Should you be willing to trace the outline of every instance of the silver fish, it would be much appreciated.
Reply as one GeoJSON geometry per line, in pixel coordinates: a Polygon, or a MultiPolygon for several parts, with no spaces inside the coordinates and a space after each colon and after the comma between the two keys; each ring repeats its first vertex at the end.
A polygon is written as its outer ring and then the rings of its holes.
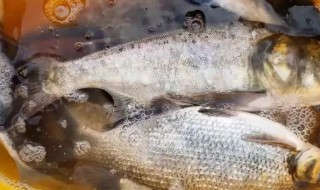
{"type": "Polygon", "coordinates": [[[245,112],[229,111],[223,111],[209,108],[197,107],[192,107],[174,111],[170,111],[162,115],[144,121],[138,122],[128,127],[119,127],[104,133],[98,132],[88,128],[79,128],[77,134],[78,138],[75,144],[75,155],[78,159],[97,163],[107,168],[115,170],[118,174],[155,189],[172,189],[176,187],[187,190],[218,189],[229,189],[290,190],[297,189],[296,183],[303,181],[316,184],[319,180],[320,165],[318,161],[320,157],[320,149],[299,139],[295,134],[280,124],[259,116],[245,112]]]}
{"type": "Polygon", "coordinates": [[[271,35],[267,30],[260,28],[254,28],[240,23],[236,23],[232,25],[222,24],[198,33],[194,33],[183,30],[161,36],[130,43],[94,53],[79,59],[66,62],[60,62],[54,59],[44,57],[33,60],[40,72],[36,72],[39,77],[38,83],[29,82],[29,95],[22,107],[16,106],[15,113],[19,113],[17,117],[28,118],[60,97],[67,96],[82,88],[99,88],[108,92],[114,99],[116,109],[121,110],[133,100],[143,104],[157,97],[172,94],[186,97],[200,94],[203,98],[200,105],[220,100],[219,96],[212,95],[213,99],[210,99],[210,93],[238,91],[252,92],[261,91],[267,91],[267,93],[250,96],[243,96],[235,95],[241,102],[242,106],[253,110],[271,108],[281,105],[293,104],[298,105],[308,104],[315,105],[319,104],[318,92],[320,91],[317,70],[319,65],[317,59],[319,44],[316,40],[308,38],[291,37],[284,35],[271,35]]]}
{"type": "Polygon", "coordinates": [[[279,106],[294,105],[318,105],[320,102],[319,95],[319,64],[320,46],[318,40],[310,38],[300,37],[290,37],[283,34],[278,36],[270,36],[261,41],[256,44],[256,48],[250,57],[252,69],[259,81],[261,85],[265,88],[267,93],[253,92],[240,92],[226,93],[213,91],[211,92],[190,94],[186,96],[175,94],[171,95],[171,99],[175,101],[196,105],[209,104],[213,105],[222,104],[229,104],[236,105],[241,110],[258,111],[262,109],[266,109],[279,106]]]}
{"type": "Polygon", "coordinates": [[[130,43],[97,52],[79,59],[63,62],[48,58],[39,58],[32,61],[39,67],[42,84],[30,84],[30,95],[22,109],[22,113],[28,118],[56,99],[69,94],[81,88],[102,88],[112,95],[115,93],[124,95],[133,98],[138,101],[145,102],[169,92],[185,95],[192,93],[209,91],[252,90],[258,90],[262,88],[250,74],[250,66],[248,58],[255,43],[260,39],[271,34],[266,29],[254,29],[239,23],[231,25],[225,24],[210,28],[200,33],[194,33],[183,30],[161,36],[130,43]]]}

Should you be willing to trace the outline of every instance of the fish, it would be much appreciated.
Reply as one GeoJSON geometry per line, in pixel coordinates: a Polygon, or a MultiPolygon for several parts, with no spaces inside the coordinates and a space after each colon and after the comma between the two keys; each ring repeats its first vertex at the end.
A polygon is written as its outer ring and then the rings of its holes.
{"type": "Polygon", "coordinates": [[[6,47],[12,45],[10,46],[14,46],[18,45],[14,41],[4,34],[1,33],[0,36],[0,127],[1,129],[5,121],[7,116],[10,114],[11,110],[11,103],[13,99],[13,95],[12,97],[13,92],[11,87],[12,83],[12,79],[15,74],[15,71],[13,65],[12,65],[7,53],[6,52],[6,47]]]}
{"type": "MultiPolygon", "coordinates": [[[[77,103],[77,105],[68,106],[66,112],[69,117],[64,117],[68,126],[64,129],[57,127],[52,130],[47,129],[48,125],[44,125],[43,132],[38,134],[42,134],[43,138],[35,138],[25,135],[35,130],[27,126],[25,132],[21,133],[18,125],[0,133],[0,142],[4,144],[11,157],[15,160],[19,170],[21,180],[33,184],[39,181],[46,180],[49,176],[54,177],[60,180],[65,180],[69,181],[65,168],[56,168],[62,160],[67,161],[71,159],[73,161],[77,155],[77,162],[83,162],[89,164],[88,166],[78,166],[81,168],[75,168],[75,174],[71,177],[75,183],[85,184],[96,189],[103,189],[111,184],[103,184],[116,176],[126,178],[129,176],[123,176],[121,172],[117,168],[109,167],[108,163],[103,164],[103,159],[97,162],[91,159],[84,159],[80,155],[86,153],[93,145],[91,139],[98,143],[98,147],[104,146],[103,139],[107,138],[107,133],[116,130],[130,128],[135,128],[140,125],[139,123],[157,119],[165,114],[169,114],[176,110],[182,109],[169,100],[162,99],[149,105],[131,105],[126,114],[126,119],[112,128],[107,130],[99,130],[110,122],[99,119],[95,121],[87,116],[90,108],[94,118],[98,114],[97,118],[103,115],[105,115],[112,119],[112,113],[108,114],[104,109],[97,109],[97,105],[89,106],[89,103],[77,103]],[[59,148],[62,152],[68,152],[66,156],[62,159],[61,154],[51,154],[52,145],[59,148]],[[39,172],[45,172],[46,176],[40,175],[39,172]],[[64,137],[69,143],[63,143],[64,137]],[[28,153],[24,150],[30,150],[28,153]],[[34,149],[40,150],[35,152],[34,149]],[[59,139],[57,143],[55,139],[59,139]]],[[[276,122],[284,125],[305,143],[313,143],[317,142],[315,138],[319,131],[320,115],[318,111],[312,106],[302,106],[298,107],[286,107],[269,110],[265,110],[259,113],[255,113],[262,117],[268,118],[276,122]]],[[[98,152],[92,152],[93,158],[98,154],[103,153],[102,158],[110,152],[99,149],[98,152]]],[[[129,189],[133,189],[132,184],[123,185],[129,189]]],[[[134,135],[128,139],[130,142],[136,138],[134,135]]],[[[137,183],[132,177],[130,181],[137,183]]],[[[127,141],[126,139],[121,138],[120,140],[127,141]]],[[[137,189],[141,189],[138,184],[137,189]]],[[[113,150],[118,148],[115,146],[113,150]]]]}
{"type": "MultiPolygon", "coordinates": [[[[75,147],[75,155],[80,161],[92,162],[108,169],[116,171],[117,175],[122,176],[142,185],[155,189],[183,189],[187,190],[218,189],[231,189],[288,190],[299,189],[302,183],[318,184],[319,178],[319,168],[320,150],[315,146],[299,138],[295,133],[304,134],[299,130],[292,131],[279,123],[258,115],[246,112],[216,109],[208,107],[190,107],[176,110],[172,110],[146,120],[140,121],[128,126],[119,126],[107,132],[102,133],[94,130],[89,127],[79,127],[74,135],[75,147]],[[79,144],[83,145],[79,150],[79,144]]],[[[292,112],[299,113],[298,108],[292,112]]],[[[302,116],[306,112],[300,112],[302,116]]]]}
{"type": "Polygon", "coordinates": [[[11,78],[13,77],[14,71],[13,66],[11,65],[9,60],[6,55],[2,52],[0,54],[0,124],[4,123],[5,120],[7,115],[9,112],[12,100],[12,97],[11,92],[12,94],[11,87],[11,78]]]}
{"type": "MultiPolygon", "coordinates": [[[[192,92],[202,92],[212,90],[220,91],[239,90],[253,90],[262,88],[250,76],[248,58],[255,42],[271,33],[264,28],[256,28],[240,23],[224,23],[206,29],[202,32],[196,33],[184,30],[179,30],[174,32],[121,45],[112,48],[99,51],[78,59],[62,62],[49,57],[39,57],[31,60],[26,69],[30,71],[25,82],[29,90],[28,97],[24,99],[22,106],[12,105],[15,109],[12,113],[17,113],[23,118],[28,118],[59,98],[67,96],[80,89],[87,88],[101,88],[117,99],[113,100],[119,104],[133,99],[139,102],[146,102],[157,96],[161,96],[169,92],[184,94],[192,92]],[[221,80],[227,76],[228,80],[221,80]]],[[[115,106],[121,109],[120,105],[115,106]]]]}
{"type": "Polygon", "coordinates": [[[265,0],[241,0],[237,1],[227,0],[191,0],[191,2],[202,5],[213,6],[218,6],[223,8],[247,20],[251,21],[260,22],[268,24],[283,26],[286,26],[286,24],[282,18],[276,13],[270,3],[265,0]]]}
{"type": "Polygon", "coordinates": [[[16,118],[27,119],[45,107],[59,98],[73,95],[77,90],[85,88],[100,88],[110,94],[114,101],[115,111],[121,113],[130,102],[136,101],[143,104],[155,98],[168,95],[191,96],[195,94],[201,94],[208,98],[207,93],[226,92],[266,92],[257,96],[266,103],[259,102],[257,109],[261,109],[274,107],[278,104],[286,105],[290,97],[297,99],[288,103],[316,105],[319,101],[317,96],[319,89],[318,82],[315,78],[317,74],[313,69],[317,69],[317,54],[320,44],[311,38],[290,36],[271,33],[265,29],[241,23],[228,24],[224,23],[213,27],[208,27],[202,32],[193,32],[182,30],[129,43],[93,53],[87,56],[74,60],[62,62],[52,58],[44,57],[37,58],[31,61],[29,67],[34,68],[29,77],[34,79],[23,82],[28,85],[29,96],[22,101],[22,105],[13,105],[12,118],[7,120],[6,129],[14,123],[16,118]],[[263,100],[260,96],[266,96],[268,101],[263,100]]]}
{"type": "Polygon", "coordinates": [[[237,92],[220,92],[214,91],[202,93],[191,93],[187,95],[182,95],[171,93],[169,98],[173,101],[191,105],[206,105],[211,106],[232,105],[239,110],[246,111],[262,111],[260,110],[290,105],[316,105],[320,104],[318,94],[319,84],[319,65],[317,60],[319,59],[319,41],[315,39],[303,37],[291,37],[283,35],[271,36],[257,43],[255,49],[250,58],[251,67],[255,75],[259,82],[266,90],[265,92],[261,91],[251,92],[247,91],[237,92]]]}

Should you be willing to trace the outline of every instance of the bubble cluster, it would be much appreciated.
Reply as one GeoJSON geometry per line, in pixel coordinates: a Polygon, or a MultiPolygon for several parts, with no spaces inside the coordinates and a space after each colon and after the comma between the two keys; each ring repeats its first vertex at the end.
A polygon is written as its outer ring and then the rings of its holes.
{"type": "Polygon", "coordinates": [[[6,120],[5,119],[7,112],[8,107],[11,105],[12,97],[11,92],[12,94],[11,85],[11,78],[13,77],[14,71],[13,67],[12,66],[7,58],[4,54],[0,54],[0,123],[2,123],[6,120]]]}
{"type": "Polygon", "coordinates": [[[21,118],[20,117],[18,118],[17,119],[14,125],[15,128],[18,133],[25,133],[27,131],[26,126],[26,125],[25,121],[21,118]]]}
{"type": "Polygon", "coordinates": [[[17,93],[15,94],[25,99],[28,98],[28,87],[24,85],[22,85],[18,87],[17,88],[15,92],[17,93]]]}
{"type": "Polygon", "coordinates": [[[90,143],[87,141],[79,141],[75,143],[74,151],[75,155],[79,156],[83,155],[87,153],[91,147],[90,143]]]}
{"type": "Polygon", "coordinates": [[[56,24],[66,25],[75,22],[76,19],[80,12],[84,9],[85,5],[85,0],[47,0],[43,6],[43,10],[47,18],[52,22],[56,24]]]}
{"type": "Polygon", "coordinates": [[[36,146],[29,144],[25,144],[19,151],[19,156],[21,157],[22,161],[29,163],[32,162],[42,162],[44,160],[46,155],[46,151],[44,147],[40,145],[34,145],[36,146]]]}
{"type": "Polygon", "coordinates": [[[190,31],[197,32],[203,30],[205,27],[205,19],[204,14],[200,11],[191,11],[193,12],[188,12],[185,17],[185,20],[183,24],[186,29],[190,31]]]}
{"type": "Polygon", "coordinates": [[[85,39],[90,40],[92,37],[93,39],[94,33],[92,31],[88,31],[87,33],[86,31],[85,38],[85,39]]]}
{"type": "Polygon", "coordinates": [[[136,122],[144,120],[149,119],[152,114],[154,114],[154,113],[153,109],[150,108],[140,104],[136,103],[128,105],[126,112],[126,116],[125,125],[131,125],[136,122]]]}
{"type": "Polygon", "coordinates": [[[297,106],[293,107],[289,106],[290,107],[282,107],[277,109],[271,110],[267,110],[260,113],[260,116],[262,116],[282,124],[289,128],[292,131],[301,139],[307,142],[309,141],[312,135],[316,132],[320,122],[320,116],[316,110],[316,109],[310,106],[297,106]]]}
{"type": "Polygon", "coordinates": [[[11,188],[9,189],[18,190],[35,190],[37,189],[26,184],[22,183],[21,182],[12,180],[0,174],[0,180],[2,184],[5,184],[9,186],[11,188]]]}
{"type": "Polygon", "coordinates": [[[82,43],[80,42],[76,42],[74,45],[75,50],[77,51],[81,51],[83,48],[82,43]]]}
{"type": "Polygon", "coordinates": [[[58,124],[61,128],[66,129],[68,124],[66,119],[61,118],[60,120],[59,118],[58,124]]]}
{"type": "Polygon", "coordinates": [[[69,94],[64,95],[64,97],[67,101],[71,102],[75,102],[82,103],[87,102],[89,97],[88,94],[78,91],[75,91],[69,94]]]}

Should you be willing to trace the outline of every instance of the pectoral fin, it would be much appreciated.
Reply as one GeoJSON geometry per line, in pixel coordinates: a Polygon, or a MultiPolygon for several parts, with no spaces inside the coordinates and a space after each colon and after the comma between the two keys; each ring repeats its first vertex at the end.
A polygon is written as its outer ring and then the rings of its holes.
{"type": "Polygon", "coordinates": [[[304,142],[295,134],[282,124],[278,123],[266,118],[253,114],[245,112],[236,112],[237,115],[235,117],[247,123],[247,125],[251,125],[255,130],[241,137],[243,140],[250,141],[267,144],[282,145],[280,146],[288,147],[293,150],[298,151],[305,150],[310,147],[310,144],[304,142]]]}
{"type": "Polygon", "coordinates": [[[297,147],[280,139],[275,138],[274,136],[270,136],[266,134],[255,134],[251,135],[243,135],[242,138],[244,140],[259,143],[272,145],[276,146],[280,146],[284,148],[291,149],[289,150],[297,151],[297,147]]]}
{"type": "Polygon", "coordinates": [[[230,108],[241,111],[248,111],[253,112],[260,111],[267,108],[273,107],[273,103],[272,99],[268,98],[266,92],[257,92],[210,92],[193,94],[185,96],[172,94],[168,94],[168,97],[176,102],[176,103],[185,107],[196,106],[207,106],[215,108],[215,107],[224,108],[222,107],[230,108]]]}

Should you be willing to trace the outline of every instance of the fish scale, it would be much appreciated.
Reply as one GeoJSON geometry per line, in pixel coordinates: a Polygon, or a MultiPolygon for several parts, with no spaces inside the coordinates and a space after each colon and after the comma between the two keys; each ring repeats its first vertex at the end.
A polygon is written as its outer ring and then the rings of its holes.
{"type": "Polygon", "coordinates": [[[82,131],[78,138],[88,140],[92,148],[86,154],[79,156],[80,159],[94,161],[106,167],[114,169],[121,174],[140,183],[156,189],[167,189],[176,183],[187,190],[228,189],[290,190],[296,188],[289,170],[288,160],[294,155],[289,150],[280,147],[261,144],[242,140],[241,136],[255,132],[259,129],[237,118],[232,119],[221,116],[214,117],[199,113],[194,107],[162,115],[156,118],[136,123],[129,127],[124,128],[120,127],[102,134],[91,131],[82,131]]]}
{"type": "Polygon", "coordinates": [[[185,94],[191,89],[194,92],[202,92],[205,90],[239,90],[256,89],[258,84],[255,83],[255,79],[250,78],[249,71],[248,57],[255,42],[271,34],[266,29],[255,29],[238,23],[233,25],[222,24],[212,28],[207,28],[204,32],[196,33],[188,32],[183,30],[157,37],[127,44],[110,49],[97,52],[85,57],[60,64],[55,61],[52,64],[52,69],[48,71],[48,76],[45,81],[44,91],[49,94],[63,95],[80,88],[91,87],[104,87],[113,90],[118,91],[141,100],[148,100],[152,97],[165,94],[169,91],[185,94]],[[228,75],[231,79],[227,81],[221,80],[222,77],[228,75]],[[230,68],[225,68],[226,65],[230,65],[230,68]],[[236,52],[234,55],[228,52],[236,52]],[[142,90],[140,87],[146,87],[142,90]]]}

